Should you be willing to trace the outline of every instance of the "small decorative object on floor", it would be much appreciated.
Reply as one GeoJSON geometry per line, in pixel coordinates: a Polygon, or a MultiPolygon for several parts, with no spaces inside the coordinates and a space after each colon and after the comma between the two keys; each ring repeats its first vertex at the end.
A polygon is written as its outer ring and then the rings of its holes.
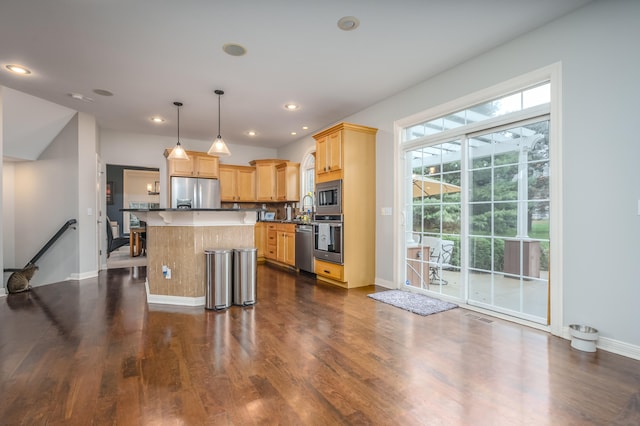
{"type": "Polygon", "coordinates": [[[386,303],[417,314],[425,316],[449,310],[458,307],[458,305],[432,298],[427,296],[400,290],[390,290],[367,295],[372,299],[386,303]]]}

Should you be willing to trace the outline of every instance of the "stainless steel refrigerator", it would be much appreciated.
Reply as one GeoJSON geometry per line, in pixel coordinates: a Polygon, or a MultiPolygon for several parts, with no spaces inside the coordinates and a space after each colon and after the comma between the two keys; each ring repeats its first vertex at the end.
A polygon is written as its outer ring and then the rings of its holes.
{"type": "Polygon", "coordinates": [[[180,177],[171,177],[171,208],[220,208],[221,204],[219,180],[215,179],[180,177]]]}

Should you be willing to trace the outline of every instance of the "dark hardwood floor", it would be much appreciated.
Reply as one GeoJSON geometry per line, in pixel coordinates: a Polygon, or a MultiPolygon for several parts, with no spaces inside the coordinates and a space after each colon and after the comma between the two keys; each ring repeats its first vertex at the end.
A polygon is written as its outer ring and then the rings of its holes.
{"type": "Polygon", "coordinates": [[[258,266],[258,304],[250,308],[233,307],[223,312],[210,312],[203,309],[147,305],[144,286],[145,268],[107,270],[95,279],[41,286],[28,293],[0,297],[0,424],[51,425],[218,425],[282,424],[295,425],[373,424],[378,425],[571,425],[640,424],[640,362],[606,352],[586,353],[571,349],[569,342],[542,332],[461,309],[424,317],[366,298],[367,293],[385,290],[379,287],[345,290],[317,283],[314,279],[268,266],[258,266]]]}

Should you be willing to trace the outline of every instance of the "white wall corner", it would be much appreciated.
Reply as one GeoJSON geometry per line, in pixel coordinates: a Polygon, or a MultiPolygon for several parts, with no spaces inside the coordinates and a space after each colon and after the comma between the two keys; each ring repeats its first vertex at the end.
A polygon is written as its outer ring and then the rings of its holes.
{"type": "Polygon", "coordinates": [[[395,289],[397,288],[392,281],[381,279],[383,278],[376,277],[375,280],[375,285],[380,286],[391,289],[395,289]]]}

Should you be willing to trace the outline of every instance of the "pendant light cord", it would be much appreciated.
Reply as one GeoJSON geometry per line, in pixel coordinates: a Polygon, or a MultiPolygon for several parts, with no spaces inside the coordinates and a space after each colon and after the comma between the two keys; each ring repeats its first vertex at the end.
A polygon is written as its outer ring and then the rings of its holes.
{"type": "Polygon", "coordinates": [[[218,134],[217,138],[220,139],[221,139],[221,131],[220,127],[221,119],[221,96],[222,95],[218,94],[218,101],[219,105],[218,116],[218,134]]]}

